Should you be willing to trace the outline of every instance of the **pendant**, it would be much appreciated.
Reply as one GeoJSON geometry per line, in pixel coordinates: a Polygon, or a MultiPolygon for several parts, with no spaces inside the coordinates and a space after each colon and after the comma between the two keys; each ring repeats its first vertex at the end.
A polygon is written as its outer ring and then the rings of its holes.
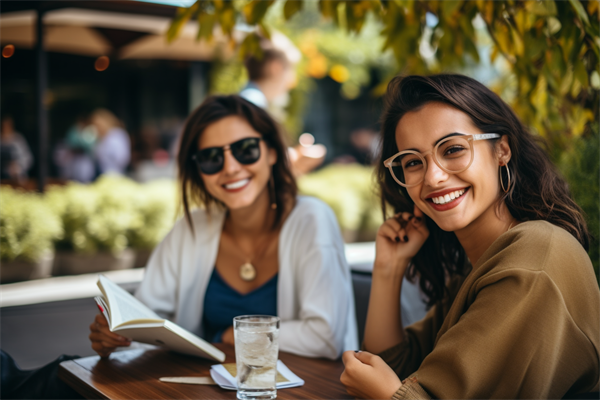
{"type": "Polygon", "coordinates": [[[256,270],[254,266],[249,262],[247,262],[240,266],[240,277],[245,281],[251,281],[255,279],[256,275],[256,270]]]}

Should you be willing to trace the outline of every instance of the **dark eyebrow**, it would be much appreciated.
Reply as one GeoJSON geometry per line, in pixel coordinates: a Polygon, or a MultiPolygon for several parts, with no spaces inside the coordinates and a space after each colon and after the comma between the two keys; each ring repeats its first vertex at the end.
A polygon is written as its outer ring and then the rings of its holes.
{"type": "Polygon", "coordinates": [[[463,133],[456,132],[448,134],[441,138],[436,141],[433,146],[437,145],[439,142],[449,137],[458,136],[462,136],[466,135],[463,133]]]}
{"type": "MultiPolygon", "coordinates": [[[[433,147],[434,147],[441,141],[449,137],[458,136],[462,136],[466,135],[464,133],[454,132],[449,134],[448,134],[440,138],[435,142],[433,143],[433,147]]],[[[417,149],[413,148],[409,149],[406,149],[402,151],[410,150],[421,153],[421,151],[417,149]]]]}

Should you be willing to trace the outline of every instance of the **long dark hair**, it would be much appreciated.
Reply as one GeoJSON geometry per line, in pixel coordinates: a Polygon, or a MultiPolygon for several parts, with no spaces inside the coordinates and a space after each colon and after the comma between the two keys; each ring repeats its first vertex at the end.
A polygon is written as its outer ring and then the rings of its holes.
{"type": "Polygon", "coordinates": [[[297,185],[291,170],[286,147],[281,133],[276,123],[265,110],[236,95],[210,96],[195,110],[189,116],[184,127],[178,155],[178,163],[180,187],[184,212],[189,225],[193,232],[190,210],[190,203],[198,203],[204,206],[207,211],[216,205],[224,208],[224,204],[209,193],[196,166],[192,160],[192,155],[196,152],[199,138],[208,126],[228,116],[237,116],[242,118],[250,124],[254,130],[260,134],[267,146],[275,150],[277,155],[277,161],[272,168],[272,176],[274,184],[274,189],[272,194],[277,205],[273,229],[280,224],[288,200],[295,200],[297,192],[297,185]]]}
{"type": "MultiPolygon", "coordinates": [[[[406,113],[417,110],[430,102],[440,102],[453,107],[469,115],[474,124],[483,132],[492,132],[507,136],[512,155],[509,163],[511,186],[507,193],[502,192],[497,205],[505,203],[511,215],[519,221],[545,220],[568,231],[588,250],[590,238],[581,209],[571,198],[567,184],[554,167],[547,154],[538,143],[541,139],[533,136],[506,103],[498,96],[478,81],[462,75],[448,74],[417,76],[395,77],[388,85],[381,121],[382,146],[377,175],[381,196],[384,219],[388,216],[386,205],[390,205],[395,213],[402,211],[413,212],[414,204],[405,188],[397,184],[382,162],[398,152],[395,136],[396,125],[406,113]]],[[[441,299],[446,291],[446,279],[454,275],[466,273],[468,268],[465,252],[454,233],[444,231],[426,216],[426,222],[431,234],[413,260],[408,272],[408,277],[413,279],[419,275],[419,286],[428,297],[430,306],[441,299]]]]}

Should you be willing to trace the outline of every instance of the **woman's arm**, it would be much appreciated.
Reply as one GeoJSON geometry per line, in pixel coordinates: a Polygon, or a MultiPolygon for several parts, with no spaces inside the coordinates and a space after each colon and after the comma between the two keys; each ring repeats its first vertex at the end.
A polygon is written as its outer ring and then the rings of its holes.
{"type": "Polygon", "coordinates": [[[429,233],[423,219],[423,213],[415,206],[415,214],[401,213],[385,221],[378,231],[376,242],[376,257],[373,270],[370,299],[365,330],[364,348],[373,353],[380,353],[406,340],[402,323],[400,305],[401,286],[404,275],[412,257],[417,253],[427,238],[429,233]]]}
{"type": "Polygon", "coordinates": [[[344,349],[344,340],[349,324],[350,307],[353,301],[350,283],[349,271],[343,272],[347,266],[342,254],[332,246],[318,246],[303,255],[298,263],[297,271],[294,277],[296,293],[288,293],[289,296],[297,296],[299,308],[298,319],[282,321],[280,331],[280,349],[289,352],[310,357],[324,357],[332,359],[338,358],[344,349]]]}

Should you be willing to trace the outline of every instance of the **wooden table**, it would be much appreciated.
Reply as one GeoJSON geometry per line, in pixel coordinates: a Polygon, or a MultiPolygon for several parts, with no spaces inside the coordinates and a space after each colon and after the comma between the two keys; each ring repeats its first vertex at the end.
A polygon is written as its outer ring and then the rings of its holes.
{"type": "MultiPolygon", "coordinates": [[[[102,359],[98,356],[82,358],[61,363],[58,376],[86,398],[121,399],[236,399],[236,392],[222,389],[217,386],[180,384],[159,382],[158,378],[169,376],[209,376],[210,367],[217,362],[175,353],[161,349],[136,349],[113,353],[108,359],[102,359]]],[[[306,382],[303,386],[278,390],[278,399],[350,399],[339,379],[343,369],[342,361],[306,358],[283,352],[278,357],[295,373],[306,382]]],[[[228,345],[216,344],[227,356],[225,363],[235,362],[234,348],[228,345]]]]}

